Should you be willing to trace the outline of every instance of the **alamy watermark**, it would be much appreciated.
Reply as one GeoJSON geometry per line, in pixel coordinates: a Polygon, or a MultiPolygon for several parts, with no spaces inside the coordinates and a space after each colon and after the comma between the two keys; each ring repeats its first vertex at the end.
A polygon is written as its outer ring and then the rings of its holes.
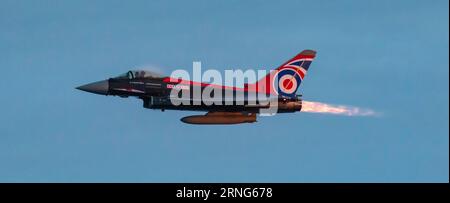
{"type": "Polygon", "coordinates": [[[240,69],[228,69],[224,71],[224,78],[219,70],[209,69],[203,72],[201,62],[193,62],[192,73],[192,78],[188,71],[180,69],[173,71],[170,76],[169,83],[167,87],[171,89],[170,96],[170,100],[173,105],[226,105],[224,106],[238,105],[250,107],[258,107],[260,115],[272,115],[277,113],[278,107],[278,96],[272,92],[277,93],[278,83],[278,79],[276,76],[276,71],[257,70],[249,69],[244,71],[240,69]]]}

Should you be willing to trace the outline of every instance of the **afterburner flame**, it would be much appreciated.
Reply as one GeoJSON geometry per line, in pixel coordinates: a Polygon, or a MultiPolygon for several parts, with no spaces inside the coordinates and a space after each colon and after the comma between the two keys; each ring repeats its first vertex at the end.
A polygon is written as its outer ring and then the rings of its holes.
{"type": "Polygon", "coordinates": [[[378,114],[374,111],[370,109],[363,109],[358,107],[339,105],[335,105],[318,102],[304,101],[302,101],[302,107],[301,111],[304,112],[312,113],[331,114],[349,116],[374,116],[378,114]]]}

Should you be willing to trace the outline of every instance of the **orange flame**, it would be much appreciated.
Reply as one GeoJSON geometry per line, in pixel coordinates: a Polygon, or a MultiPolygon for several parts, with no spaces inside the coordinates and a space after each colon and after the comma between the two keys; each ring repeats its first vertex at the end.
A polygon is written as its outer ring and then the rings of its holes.
{"type": "Polygon", "coordinates": [[[339,105],[335,105],[318,102],[304,101],[302,101],[302,107],[301,111],[304,112],[312,113],[331,114],[349,116],[376,116],[377,114],[376,112],[370,109],[363,109],[358,107],[339,105]]]}

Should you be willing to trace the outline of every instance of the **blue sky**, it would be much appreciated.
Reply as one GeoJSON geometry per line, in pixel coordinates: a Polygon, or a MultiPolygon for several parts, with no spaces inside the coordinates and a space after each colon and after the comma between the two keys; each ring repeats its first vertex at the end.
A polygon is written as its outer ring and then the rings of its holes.
{"type": "Polygon", "coordinates": [[[448,1],[381,0],[377,1],[166,1],[18,1],[0,0],[0,64],[2,75],[0,82],[0,182],[448,182],[449,178],[449,42],[448,1]],[[304,49],[315,49],[318,54],[300,88],[305,100],[309,100],[371,108],[384,114],[379,117],[347,117],[301,113],[262,117],[254,124],[227,126],[199,126],[183,124],[178,119],[196,112],[158,111],[144,109],[140,100],[95,95],[75,90],[76,86],[114,76],[135,67],[156,65],[166,74],[177,68],[191,69],[193,61],[202,61],[203,68],[229,69],[234,68],[273,68],[304,49]]]}

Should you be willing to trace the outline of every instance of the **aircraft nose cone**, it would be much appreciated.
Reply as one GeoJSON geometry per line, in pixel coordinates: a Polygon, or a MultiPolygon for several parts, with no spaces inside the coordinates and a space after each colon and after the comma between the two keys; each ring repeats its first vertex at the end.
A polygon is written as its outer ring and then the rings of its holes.
{"type": "Polygon", "coordinates": [[[103,80],[101,81],[95,82],[84,85],[75,88],[77,89],[88,92],[103,95],[107,95],[108,93],[109,88],[109,84],[108,80],[103,80]]]}

